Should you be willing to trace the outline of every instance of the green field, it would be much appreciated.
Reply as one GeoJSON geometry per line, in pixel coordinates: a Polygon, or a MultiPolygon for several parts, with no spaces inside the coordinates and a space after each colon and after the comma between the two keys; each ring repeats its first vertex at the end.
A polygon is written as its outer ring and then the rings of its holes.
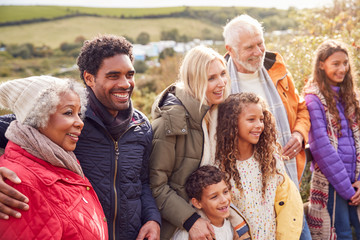
{"type": "Polygon", "coordinates": [[[66,8],[66,7],[41,6],[40,6],[0,6],[0,23],[6,22],[10,22],[24,20],[28,20],[36,18],[42,18],[51,19],[53,18],[62,16],[67,15],[66,8]]]}
{"type": "Polygon", "coordinates": [[[125,35],[135,40],[141,31],[146,31],[151,37],[150,41],[156,41],[160,40],[161,32],[177,29],[180,36],[185,35],[190,40],[194,38],[207,39],[222,39],[221,33],[222,31],[221,27],[231,18],[240,14],[246,13],[258,19],[264,23],[264,27],[269,31],[287,29],[296,26],[295,20],[290,17],[290,12],[282,10],[272,9],[237,7],[187,7],[149,8],[101,8],[79,7],[57,6],[0,6],[0,22],[3,26],[0,29],[0,43],[11,44],[33,43],[36,46],[46,45],[52,48],[57,48],[62,43],[66,42],[71,43],[76,38],[80,36],[88,39],[98,34],[110,33],[120,35],[125,35]]]}
{"type": "MultiPolygon", "coordinates": [[[[40,18],[51,19],[58,17],[68,15],[79,14],[96,14],[101,16],[116,17],[136,17],[148,15],[164,15],[184,11],[185,7],[152,8],[101,8],[79,7],[55,6],[0,6],[0,23],[7,22],[12,22],[16,21],[36,19],[40,18]]],[[[210,8],[204,8],[205,10],[210,8]]]]}
{"type": "Polygon", "coordinates": [[[53,48],[57,48],[62,42],[73,42],[77,36],[82,36],[89,39],[99,34],[106,34],[125,35],[135,39],[140,32],[144,31],[149,33],[151,37],[150,41],[156,41],[160,40],[161,31],[166,30],[170,30],[174,28],[178,29],[180,34],[184,34],[195,38],[200,37],[202,29],[208,29],[214,33],[221,34],[221,28],[198,20],[181,18],[142,19],[120,19],[110,18],[88,17],[76,17],[72,18],[64,19],[59,20],[29,24],[12,26],[0,27],[0,43],[11,44],[32,43],[36,46],[40,46],[44,44],[53,48]]]}
{"type": "Polygon", "coordinates": [[[246,13],[254,17],[262,20],[272,16],[278,15],[280,17],[285,21],[287,20],[287,11],[271,8],[237,7],[208,7],[204,6],[198,7],[194,6],[190,7],[183,6],[179,7],[147,8],[101,8],[81,7],[59,6],[0,6],[0,23],[20,22],[25,20],[46,19],[50,20],[56,18],[68,16],[82,16],[90,14],[105,17],[128,18],[151,18],[168,17],[169,15],[178,17],[180,16],[194,18],[199,18],[201,14],[203,19],[207,19],[215,22],[217,18],[227,16],[231,18],[242,13],[246,13]]]}
{"type": "MultiPolygon", "coordinates": [[[[58,6],[0,6],[0,23],[21,21],[23,20],[40,19],[38,18],[50,19],[57,18],[62,16],[78,14],[95,14],[100,16],[109,17],[135,17],[152,16],[156,15],[159,16],[163,15],[167,15],[175,13],[183,12],[186,8],[185,6],[181,7],[174,7],[152,8],[102,8],[80,7],[58,6]]],[[[191,7],[191,9],[196,10],[202,11],[213,10],[218,10],[222,7],[191,7]]]]}

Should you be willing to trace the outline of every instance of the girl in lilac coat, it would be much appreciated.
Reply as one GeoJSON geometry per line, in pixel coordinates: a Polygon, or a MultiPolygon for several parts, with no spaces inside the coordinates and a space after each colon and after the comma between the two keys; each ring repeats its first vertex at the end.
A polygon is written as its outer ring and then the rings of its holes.
{"type": "Polygon", "coordinates": [[[359,132],[360,118],[360,110],[358,101],[356,96],[355,83],[351,69],[350,58],[347,48],[340,42],[333,40],[327,40],[318,47],[313,70],[312,77],[304,88],[305,98],[311,121],[311,129],[309,133],[309,145],[314,159],[313,166],[313,172],[310,193],[310,200],[308,218],[308,222],[313,239],[352,239],[352,228],[354,228],[358,239],[360,239],[360,225],[359,220],[360,214],[360,178],[359,174],[360,166],[360,136],[359,132]]]}

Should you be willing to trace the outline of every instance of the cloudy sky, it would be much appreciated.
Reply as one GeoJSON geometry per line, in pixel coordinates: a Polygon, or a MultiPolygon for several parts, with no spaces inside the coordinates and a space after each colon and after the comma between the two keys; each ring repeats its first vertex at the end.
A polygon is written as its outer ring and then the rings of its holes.
{"type": "Polygon", "coordinates": [[[312,8],[332,5],[333,0],[303,0],[299,1],[287,0],[181,0],[123,0],[74,0],[0,0],[0,5],[54,5],[75,6],[98,7],[108,7],[131,8],[135,7],[138,8],[163,7],[176,6],[247,6],[271,8],[272,7],[286,9],[292,6],[300,9],[305,8],[312,8]]]}

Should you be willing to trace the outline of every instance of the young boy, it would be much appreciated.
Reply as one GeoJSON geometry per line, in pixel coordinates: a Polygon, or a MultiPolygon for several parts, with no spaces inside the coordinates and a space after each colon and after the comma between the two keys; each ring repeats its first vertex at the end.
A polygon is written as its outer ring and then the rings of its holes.
{"type": "MultiPolygon", "coordinates": [[[[227,240],[240,239],[246,239],[249,237],[248,233],[240,238],[234,237],[234,232],[229,220],[227,219],[230,214],[231,195],[228,186],[225,181],[225,175],[217,168],[213,166],[205,165],[193,172],[189,177],[185,185],[186,191],[193,206],[197,208],[200,215],[209,220],[214,229],[215,235],[215,239],[227,240]]],[[[189,235],[187,231],[183,229],[178,229],[174,234],[172,238],[174,240],[189,240],[189,235]]]]}

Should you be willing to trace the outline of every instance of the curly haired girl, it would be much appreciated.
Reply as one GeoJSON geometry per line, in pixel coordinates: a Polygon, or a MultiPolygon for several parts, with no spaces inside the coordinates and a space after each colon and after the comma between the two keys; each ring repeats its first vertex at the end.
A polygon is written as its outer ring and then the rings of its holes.
{"type": "Polygon", "coordinates": [[[314,61],[313,76],[304,88],[305,98],[311,121],[311,128],[309,134],[309,144],[314,160],[313,165],[314,171],[312,177],[308,218],[309,227],[314,239],[334,239],[336,234],[338,239],[352,239],[352,231],[351,226],[355,227],[357,239],[360,239],[360,174],[360,136],[359,131],[360,117],[360,110],[356,92],[354,76],[351,69],[351,59],[347,49],[343,43],[333,40],[327,40],[318,47],[314,61]]]}
{"type": "MultiPolygon", "coordinates": [[[[296,200],[295,204],[287,202],[287,205],[293,205],[297,214],[291,215],[291,220],[287,224],[295,219],[299,224],[294,228],[296,233],[292,232],[290,239],[299,239],[302,225],[302,204],[300,195],[295,185],[286,174],[282,160],[281,151],[281,147],[276,140],[276,130],[274,118],[263,100],[254,93],[231,94],[225,102],[219,105],[218,115],[216,159],[218,166],[226,175],[232,186],[232,201],[239,209],[248,221],[253,235],[254,239],[279,239],[276,216],[280,215],[275,210],[275,202],[278,197],[278,187],[286,182],[287,186],[291,186],[293,195],[289,194],[296,200]]],[[[281,199],[282,203],[278,206],[283,206],[285,201],[290,199],[281,199]]]]}

